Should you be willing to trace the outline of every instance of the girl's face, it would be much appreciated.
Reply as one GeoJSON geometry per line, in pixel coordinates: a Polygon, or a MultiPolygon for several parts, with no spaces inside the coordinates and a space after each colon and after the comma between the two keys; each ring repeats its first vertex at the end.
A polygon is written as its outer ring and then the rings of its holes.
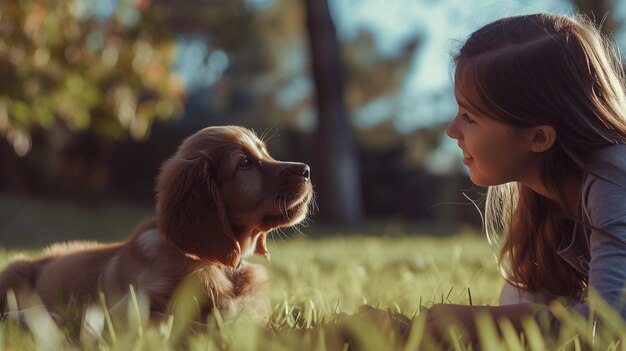
{"type": "Polygon", "coordinates": [[[482,186],[490,186],[502,184],[513,181],[523,182],[532,176],[537,168],[537,154],[531,150],[531,143],[532,137],[528,130],[511,127],[485,115],[480,115],[469,108],[469,102],[467,102],[457,89],[456,94],[459,111],[447,130],[447,135],[458,141],[458,145],[462,149],[464,158],[463,162],[469,168],[470,178],[474,184],[482,186]]]}

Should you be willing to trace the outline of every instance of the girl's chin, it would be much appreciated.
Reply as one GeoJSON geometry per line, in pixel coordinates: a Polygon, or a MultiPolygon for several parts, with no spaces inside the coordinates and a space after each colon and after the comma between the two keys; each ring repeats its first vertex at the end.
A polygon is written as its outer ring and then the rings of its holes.
{"type": "Polygon", "coordinates": [[[469,174],[471,182],[474,184],[478,186],[485,187],[501,185],[507,182],[498,182],[493,179],[490,180],[471,172],[471,169],[469,174]]]}
{"type": "Polygon", "coordinates": [[[494,185],[486,179],[474,169],[474,171],[470,166],[469,171],[469,176],[472,183],[478,186],[489,186],[494,185]]]}

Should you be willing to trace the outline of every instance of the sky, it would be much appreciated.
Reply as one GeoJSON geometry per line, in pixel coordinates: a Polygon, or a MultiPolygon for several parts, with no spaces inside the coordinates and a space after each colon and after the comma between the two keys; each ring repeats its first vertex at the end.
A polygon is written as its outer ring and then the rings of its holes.
{"type": "Polygon", "coordinates": [[[498,18],[510,15],[547,11],[561,13],[571,13],[572,7],[569,0],[528,0],[524,1],[460,0],[331,0],[333,12],[338,31],[343,39],[348,40],[356,35],[362,28],[370,31],[374,36],[376,45],[380,53],[391,56],[400,49],[406,41],[417,35],[421,36],[424,41],[415,54],[403,85],[396,96],[391,97],[392,102],[375,101],[356,113],[355,120],[363,126],[372,125],[391,117],[398,131],[408,131],[447,121],[457,112],[452,87],[452,58],[455,48],[473,31],[481,26],[498,18]]]}

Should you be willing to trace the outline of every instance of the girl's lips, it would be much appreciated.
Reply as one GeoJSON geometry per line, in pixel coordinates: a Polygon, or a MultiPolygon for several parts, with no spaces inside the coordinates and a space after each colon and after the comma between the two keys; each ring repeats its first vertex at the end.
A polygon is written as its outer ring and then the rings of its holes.
{"type": "Polygon", "coordinates": [[[468,166],[473,163],[473,158],[471,157],[467,157],[463,159],[463,163],[468,166]]]}

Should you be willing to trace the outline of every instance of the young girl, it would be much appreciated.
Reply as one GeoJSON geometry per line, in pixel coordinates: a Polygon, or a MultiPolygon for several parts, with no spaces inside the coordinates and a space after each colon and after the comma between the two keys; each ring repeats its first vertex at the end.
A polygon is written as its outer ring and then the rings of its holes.
{"type": "Polygon", "coordinates": [[[485,212],[485,225],[489,238],[503,233],[503,242],[499,258],[500,267],[507,281],[500,300],[501,306],[484,306],[436,305],[427,312],[428,326],[433,327],[445,319],[460,321],[471,335],[475,336],[474,319],[476,312],[487,312],[497,319],[508,318],[520,331],[523,318],[545,315],[555,321],[546,304],[556,298],[566,300],[574,311],[588,317],[589,308],[583,297],[589,289],[593,290],[626,319],[626,102],[624,73],[617,50],[586,18],[548,14],[535,14],[504,18],[482,27],[470,36],[455,59],[455,93],[459,108],[458,114],[448,128],[447,135],[457,140],[473,183],[489,187],[485,212]]]}

